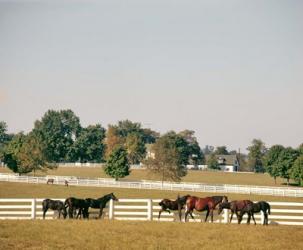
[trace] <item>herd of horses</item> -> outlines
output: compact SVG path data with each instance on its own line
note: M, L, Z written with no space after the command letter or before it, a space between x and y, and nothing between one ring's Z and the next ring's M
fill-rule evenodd
M229 202L227 196L213 196L201 198L195 196L187 195L180 197L179 194L176 200L163 199L159 204L161 208L159 212L158 219L160 219L161 213L164 212L178 211L180 222L182 219L182 210L185 210L185 223L189 214L193 220L194 219L193 212L195 210L199 212L206 211L205 223L210 215L212 223L214 210L218 207L218 215L225 209L231 210L231 216L229 222L231 223L234 213L237 216L238 224L240 224L244 214L248 214L247 224L249 224L252 217L255 225L256 225L254 214L262 211L264 215L263 225L268 225L268 214L270 214L270 205L265 201L260 201L256 203L249 200L236 200ZM59 219L62 213L64 220L67 216L70 218L80 218L89 219L89 208L99 209L99 213L98 218L100 219L108 201L113 200L118 201L117 197L112 193L111 193L97 199L90 198L80 199L74 197L70 197L65 200L65 202L58 200L45 199L42 203L43 215L44 220L46 213L49 209L58 211Z
M119 201L113 193L111 193L97 199L90 198L82 199L71 197L68 198L63 202L59 200L55 200L47 199L43 200L42 205L43 215L43 219L45 219L46 212L50 209L58 212L59 219L62 213L64 220L67 216L70 218L77 218L77 219L82 217L88 219L89 217L89 208L99 209L99 214L98 218L101 218L103 210L106 206L107 202L112 199L115 201Z
M270 213L270 205L265 201L260 201L256 203L249 200L236 200L229 202L227 196L213 196L209 197L201 198L195 196L187 195L181 197L178 196L176 200L163 199L159 204L161 206L161 210L159 212L158 219L160 219L161 213L165 211L170 213L171 209L179 212L179 218L181 222L182 216L182 210L185 209L185 223L189 214L193 220L194 218L192 213L195 210L199 212L206 211L205 222L207 221L209 214L211 217L211 222L213 222L213 213L217 206L218 208L218 214L222 213L223 209L227 209L231 210L231 216L229 222L230 224L235 213L237 217L238 224L240 224L245 213L248 215L247 224L249 224L252 217L255 225L256 225L254 214L262 211L264 215L263 225L268 225L268 216Z

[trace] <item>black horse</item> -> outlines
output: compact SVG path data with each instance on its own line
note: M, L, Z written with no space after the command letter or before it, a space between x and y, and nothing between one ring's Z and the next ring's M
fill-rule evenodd
M180 196L178 195L177 199L174 201L168 199L164 199L158 204L161 206L161 210L159 212L158 219L160 219L160 217L161 213L165 211L169 213L170 215L170 210L176 211L177 209L179 212L179 218L181 222L181 210L184 209L184 206L186 203L187 198L191 196L190 195L186 195L182 197L178 197ZM191 215L192 217L192 214Z
M119 201L113 193L111 193L97 199L87 198L86 201L89 207L97 209L99 209L99 214L98 218L100 219L102 215L103 211L103 210L106 206L107 202L112 199L115 201Z
M59 200L44 199L42 203L43 215L43 219L45 219L46 212L50 209L57 211L58 211L59 215L59 219L60 217L62 212L64 220L66 218L67 212L63 202Z
M76 217L77 218L81 217L82 214L83 218L87 218L87 220L89 216L88 212L89 206L89 202L83 199L79 199L74 197L70 197L66 199L64 205L65 209L68 208L69 219L74 217L74 213L78 210Z
M269 203L268 203L265 201L260 201L256 203L253 203L253 213L260 213L258 212L262 211L264 215L264 218L263 225L268 225L268 215L270 215L270 207ZM253 218L253 219L256 226L256 223L254 217Z

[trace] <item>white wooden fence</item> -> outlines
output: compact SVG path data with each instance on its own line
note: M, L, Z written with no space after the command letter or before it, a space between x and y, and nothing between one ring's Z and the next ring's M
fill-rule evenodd
M140 181L115 181L114 179L106 178L80 178L73 176L57 176L37 177L22 175L20 176L12 174L0 174L0 181L33 183L43 183L45 184L48 178L54 179L54 184L65 185L65 180L68 180L69 185L78 186L108 187L119 188L149 189L182 191L197 192L222 193L235 193L244 194L267 195L273 196L294 197L303 197L303 189L301 188L282 187L260 186L239 185L219 184L190 183L182 183L151 181L144 180Z
M104 211L103 219L147 221L158 221L158 215L160 208L159 203L161 199L120 199L115 202L112 200L108 203L108 207ZM0 199L0 219L42 219L43 212L41 202L42 204L43 199ZM288 225L298 225L303 226L303 203L285 202L269 202L271 206L271 213L269 216L269 224ZM214 212L214 223L228 223L229 219L229 214L228 210L224 209L224 212L219 216L216 209ZM166 212L162 212L160 221L179 221L177 212L169 214ZM199 222L205 219L205 212L201 213L194 213L195 220L190 219L189 222ZM46 215L46 219L53 219L57 217L57 213L49 210ZM262 224L264 218L263 214L256 214L255 217L258 224ZM98 210L94 209L90 209L90 220L98 215ZM237 223L235 215L232 223ZM246 223L245 216L242 223ZM65 199L58 199L63 201Z

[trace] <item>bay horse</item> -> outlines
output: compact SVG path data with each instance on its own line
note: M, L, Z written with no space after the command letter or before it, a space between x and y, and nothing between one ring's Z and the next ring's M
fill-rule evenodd
M54 184L54 179L53 178L49 178L48 180L47 178L47 183L45 184L50 184L48 183L53 184Z
M190 197L190 195L186 195L182 197L178 197L180 196L178 195L177 199L174 201L167 199L163 199L159 204L160 207L161 205L161 209L159 212L158 219L160 219L160 217L161 213L165 211L169 213L170 215L170 210L174 210L172 211L178 210L179 212L179 218L181 222L181 210L184 209L184 204L185 206L188 197ZM192 217L192 214L191 215Z
M264 218L263 225L268 225L268 215L270 215L270 207L269 203L268 203L265 201L260 201L256 203L253 203L253 213L260 213L258 212L262 211L264 215ZM256 223L254 217L253 218L253 219L256 226Z
M69 218L73 218L76 211L78 208L78 214L77 212L76 218L79 218L80 215L80 218L82 214L83 218L87 218L87 220L89 216L88 212L89 204L86 200L73 197L70 197L66 199L64 205L65 209L68 208L68 210Z
M86 201L87 202L89 207L97 209L99 209L99 214L98 218L100 219L102 215L103 211L103 210L106 206L107 202L112 199L115 201L118 201L117 197L112 193L105 195L104 196L97 199L87 198Z
M234 200L236 201L228 202L224 202L220 204L219 205L218 214L220 214L224 208L232 210L231 211L231 215L229 223L231 223L234 213L236 213L238 224L240 224L242 220L243 215L246 213L248 214L247 224L251 224L250 223L251 216L255 222L255 220L253 214L253 202L249 200ZM238 213L239 211L239 215Z
M46 212L50 209L56 211L58 211L59 215L59 219L62 211L63 217L65 219L67 214L66 209L63 202L59 200L57 200L45 199L44 201L43 199L42 205L43 215L43 219L45 219Z
M192 213L194 209L200 212L205 210L207 211L206 216L204 221L206 222L209 215L210 213L211 217L211 222L213 222L213 211L219 203L226 202L228 202L228 200L227 196L215 196L203 198L201 198L194 196L189 196L186 202L185 221L185 223L188 215L190 213L193 219Z

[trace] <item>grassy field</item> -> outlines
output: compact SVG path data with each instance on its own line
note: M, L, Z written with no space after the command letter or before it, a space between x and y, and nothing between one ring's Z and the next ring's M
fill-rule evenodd
M289 226L277 226L271 225L267 227L260 226L234 225L199 223L155 222L111 221L105 220L93 220L85 221L81 220L25 221L0 221L0 249L117 249L213 249L294 249L301 249L303 244L303 227ZM69 196L84 197L99 197L113 191L118 198L176 198L178 192L157 190L145 190L110 188L65 186L55 185L0 182L0 198L64 198ZM250 195L228 194L229 199L243 199L277 201L294 201L303 202L303 198L290 198ZM206 193L191 193L201 197L214 194Z
M276 226L269 226L225 225L202 223L193 223L137 222L124 222L120 221L96 220L85 221L81 220L56 220L52 221L0 221L0 247L7 250L14 249L213 249L277 249L302 249L303 241L303 227Z
M181 180L187 182L196 182L217 184L221 183L228 184L250 185L269 186L275 186L274 179L267 174L245 173L232 173L220 172L198 171L191 170L187 172L189 173ZM47 172L39 172L35 175L51 175L70 176L74 176L96 178L103 178L108 177L104 172L102 168L84 168L70 167L66 168L60 167L54 170L50 170ZM130 175L124 178L124 180L161 180L158 176L151 174L146 170L132 170ZM277 178L277 186L285 185L285 179ZM12 172L8 169L4 168L0 168L0 172Z

